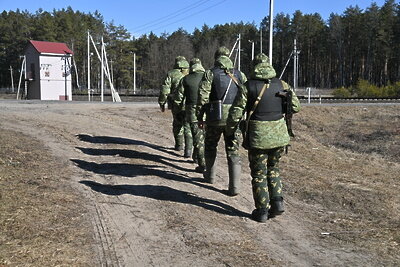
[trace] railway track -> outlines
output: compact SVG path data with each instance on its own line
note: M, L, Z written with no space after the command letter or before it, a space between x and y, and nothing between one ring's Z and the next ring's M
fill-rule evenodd
M344 98L339 98L331 96L312 96L310 97L302 95L297 95L301 103L400 103L400 97L372 98L363 97L365 98L354 97ZM157 102L158 96L146 95L120 95L122 102ZM73 101L87 101L89 97L85 94L73 94ZM0 99L15 99L11 94L1 95L0 93ZM105 94L104 98L106 102L112 101L111 95ZM93 97L93 101L100 101L100 95L96 93Z
M298 96L299 99L301 103L400 103L400 98L365 98L367 97L362 98L356 97L342 98L338 98L330 96L313 96L309 98L310 97L304 96Z
M331 96L312 96L310 97L302 95L298 95L299 100L303 103L400 103L400 98L358 98L355 97L351 98L338 98ZM157 102L158 96L144 95L120 95L122 102ZM73 95L73 99L78 100L87 100L87 95ZM96 95L95 94L94 98L96 102ZM107 99L107 95L105 95L105 99ZM97 98L100 99L100 96ZM111 99L111 96L108 97Z

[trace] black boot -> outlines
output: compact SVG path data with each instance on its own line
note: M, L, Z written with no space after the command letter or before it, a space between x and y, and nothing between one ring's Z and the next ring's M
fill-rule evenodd
M190 158L192 155L192 149L186 148L185 146L184 154L184 158Z
M193 149L192 158L194 163L199 164L198 155L198 149L196 148Z
M216 158L214 157L207 157L206 156L205 161L206 168L203 174L203 176L206 182L213 184L215 182L216 174L216 167L215 162Z
M229 185L228 194L231 196L235 196L239 194L240 183L241 171L241 167L240 158L238 157L233 157L230 159L228 159L229 177Z
M175 151L182 151L183 149L183 145L181 144L175 144L175 148L174 146Z
M205 169L206 168L202 166L198 166L195 168L195 172L200 173L204 173Z
M265 208L254 209L251 215L252 219L258 222L264 223L265 222L268 220L268 210L269 209Z
M283 197L275 197L270 200L270 204L269 217L271 218L280 215L284 212Z

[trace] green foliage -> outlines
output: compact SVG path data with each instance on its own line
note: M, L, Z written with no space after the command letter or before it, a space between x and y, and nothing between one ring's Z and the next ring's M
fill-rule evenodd
M346 88L342 87L340 88L338 88L334 90L333 95L336 97L347 98L352 96L350 90Z
M400 97L400 82L397 82L393 84L388 84L390 85L380 87L376 86L365 80L360 79L352 90L353 91L353 95L359 97ZM343 91L348 90L343 88Z
M389 97L400 97L400 82L397 82L393 84L389 84L388 86L384 87L384 96Z
M369 83L368 81L361 79L360 79L354 89L354 92L355 96L360 97L377 97L380 95L380 91L378 87Z

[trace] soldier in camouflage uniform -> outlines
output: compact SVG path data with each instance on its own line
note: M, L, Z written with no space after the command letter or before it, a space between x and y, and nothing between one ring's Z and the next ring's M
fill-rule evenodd
M248 126L246 134L248 137L248 156L251 170L253 194L256 209L252 212L252 218L257 221L264 222L268 219L284 212L282 192L282 184L279 169L279 162L285 146L289 144L290 139L284 117L284 112L282 104L283 99L276 93L289 89L292 93L292 103L293 113L298 112L300 108L300 104L298 99L294 92L287 83L279 79L275 78L276 74L274 69L269 63L269 59L264 53L257 55L254 61L254 67L251 75L251 79L242 86L238 95L231 108L227 122L227 132L232 133L236 128L243 116L245 112L249 113L254 107L255 102L264 86L266 88L248 122Z
M204 173L205 180L210 183L214 182L216 174L216 167L215 163L217 152L217 148L221 135L224 135L225 147L229 170L229 187L228 194L232 196L237 195L239 191L239 187L241 171L241 159L239 153L240 132L238 128L234 133L229 135L225 132L226 120L229 109L239 90L237 83L242 83L246 82L246 76L238 70L235 70L232 61L228 58L230 50L225 47L220 47L215 54L215 63L213 68L206 71L200 84L197 109L196 112L200 127L204 127L204 115L206 112L205 125L205 157L206 169ZM219 100L222 101L222 115L220 120L213 120L214 115L211 109L211 104Z
M177 92L174 97L174 104L177 106L181 106L186 113L185 120L190 124L191 132L193 137L193 159L198 165L195 170L198 172L203 173L205 168L204 149L204 136L203 129L199 129L196 114L196 108L199 88L200 82L204 74L205 70L202 65L200 59L194 57L190 62L189 74L183 78L181 80L177 89Z
M185 113L179 106L175 106L173 102L174 96L180 81L184 76L188 74L189 64L184 56L177 56L175 60L174 70L169 71L160 91L158 102L160 106L161 111L164 112L165 110L165 105L168 99L168 108L171 109L173 117L173 133L175 141L175 150L180 151L183 149L183 143L185 143L185 148L184 157L191 157L192 145L192 137L189 124L185 122Z

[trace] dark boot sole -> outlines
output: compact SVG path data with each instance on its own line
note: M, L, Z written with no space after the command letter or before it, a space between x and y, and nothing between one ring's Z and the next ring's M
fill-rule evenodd
M251 218L255 221L262 223L268 222L267 221L269 217L268 211L265 211L267 212L261 214L256 211L258 210L254 210L251 215Z
M284 211L275 211L277 212L270 211L268 216L270 217L268 218L273 218L280 215L284 213Z

